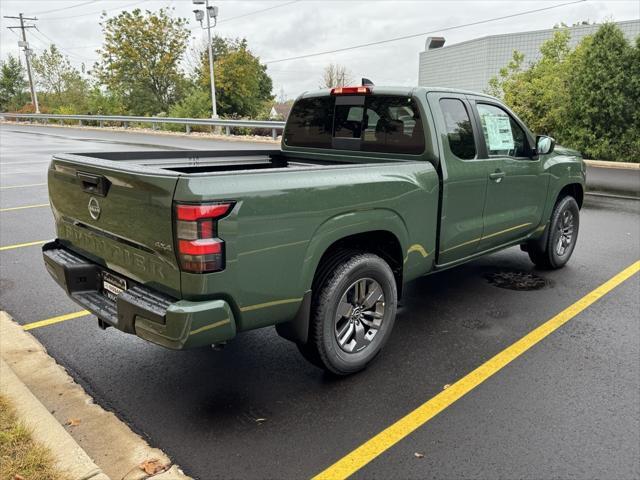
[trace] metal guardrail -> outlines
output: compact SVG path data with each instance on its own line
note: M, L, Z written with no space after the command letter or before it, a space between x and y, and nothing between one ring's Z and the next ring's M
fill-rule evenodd
M190 133L192 125L216 127L224 127L226 135L230 135L230 129L234 127L244 128L265 129L271 129L273 139L277 139L277 132L284 130L285 122L277 121L245 120L212 119L196 118L156 117L134 116L90 115L35 114L7 113L0 113L0 116L17 120L22 119L35 120L47 122L51 120L63 121L68 120L78 121L80 127L85 122L89 121L98 123L100 127L104 126L105 122L113 122L122 123L126 129L130 123L146 123L151 124L154 131L158 124L184 124L186 133Z

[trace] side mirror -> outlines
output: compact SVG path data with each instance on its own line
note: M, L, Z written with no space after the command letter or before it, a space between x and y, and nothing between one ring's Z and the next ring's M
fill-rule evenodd
M538 135L536 138L536 153L539 155L546 155L552 153L554 149L556 141L551 137L543 135Z

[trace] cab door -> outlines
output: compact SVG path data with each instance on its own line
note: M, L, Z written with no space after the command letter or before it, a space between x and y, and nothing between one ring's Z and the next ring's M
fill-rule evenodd
M471 101L478 126L482 133L484 163L487 167L487 185L483 219L484 225L482 239L478 246L478 251L485 251L523 237L539 226L545 205L548 183L548 176L542 174L541 159L534 154L532 137L517 119L503 106L486 98L477 98Z
M463 95L446 92L430 92L427 98L437 126L439 147L442 157L440 162L442 173L442 193L440 219L440 232L438 252L438 264L443 265L461 260L476 253L483 232L483 210L485 202L487 183L486 166L480 158L478 141L479 131L473 115L471 105Z

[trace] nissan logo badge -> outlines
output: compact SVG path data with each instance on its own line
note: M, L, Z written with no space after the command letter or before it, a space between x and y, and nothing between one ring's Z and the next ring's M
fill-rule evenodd
M91 197L88 204L88 208L91 218L97 221L99 217L101 212L101 208L96 198L95 197Z

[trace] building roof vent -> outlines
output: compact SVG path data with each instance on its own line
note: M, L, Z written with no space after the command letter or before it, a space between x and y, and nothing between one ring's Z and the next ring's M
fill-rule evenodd
M430 37L432 36L426 38L425 49L428 50L444 47L443 46L445 43L445 38L443 37Z

